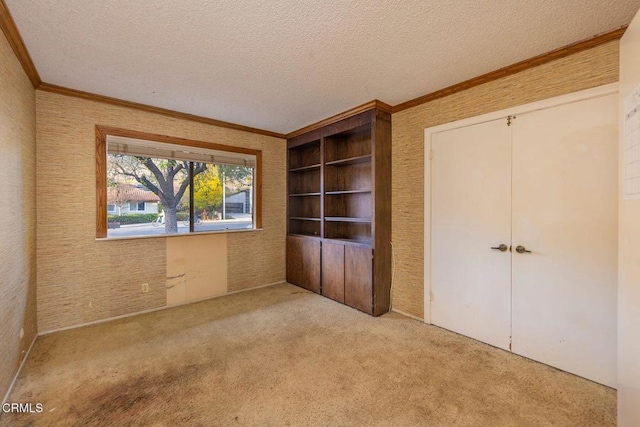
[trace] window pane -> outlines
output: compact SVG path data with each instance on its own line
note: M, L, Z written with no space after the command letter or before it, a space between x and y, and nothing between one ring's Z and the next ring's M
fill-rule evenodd
M172 234L189 232L188 221L186 225L182 222L188 218L189 206L189 193L188 178L189 162L184 161L116 154L107 154L107 203L115 206L117 211L124 211L123 215L109 217L107 237L117 237L147 235ZM149 204L145 213L145 203Z
M199 164L205 166L200 169L194 168L195 173L194 180L194 207L196 218L194 226L194 231L213 231L243 229L250 229L254 227L253 210L253 177L254 169L250 167L213 164Z

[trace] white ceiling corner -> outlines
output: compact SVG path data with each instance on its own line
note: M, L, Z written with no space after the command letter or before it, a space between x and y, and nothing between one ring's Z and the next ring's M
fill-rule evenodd
M627 25L640 6L640 0L481 0L383 0L295 0L149 0L145 1L115 0L5 0L43 81L75 89L263 129L286 133L376 98L394 105L534 56Z

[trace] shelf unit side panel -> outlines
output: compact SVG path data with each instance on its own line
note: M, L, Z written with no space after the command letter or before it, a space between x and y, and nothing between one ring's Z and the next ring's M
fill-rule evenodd
M372 172L375 185L372 225L372 243L374 250L373 271L374 315L378 316L389 311L390 307L390 293L392 277L392 259L393 255L391 244L392 237L391 230L391 172L391 158L392 154L391 141L391 117L386 113L376 118L375 123Z

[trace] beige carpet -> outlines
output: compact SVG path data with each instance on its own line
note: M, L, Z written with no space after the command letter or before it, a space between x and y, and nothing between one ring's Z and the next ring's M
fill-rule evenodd
M42 403L45 411L38 414L7 414L0 416L0 426L43 425L114 426L137 425L162 426L260 425L385 426L615 426L616 391L441 329L393 313L374 318L291 285L283 284L168 310L39 337L8 401Z

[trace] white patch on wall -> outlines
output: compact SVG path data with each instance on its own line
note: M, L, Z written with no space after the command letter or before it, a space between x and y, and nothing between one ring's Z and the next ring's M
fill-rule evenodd
M166 239L167 255L167 269L166 294L168 306L202 300L227 293L227 233L215 233L196 236L174 236Z

